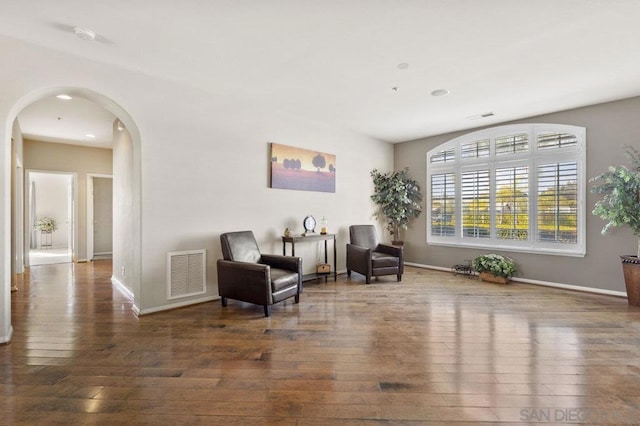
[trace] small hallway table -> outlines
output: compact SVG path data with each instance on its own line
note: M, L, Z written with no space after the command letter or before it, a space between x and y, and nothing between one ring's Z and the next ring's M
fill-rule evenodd
M334 281L337 281L337 259L336 236L335 234L320 234L312 233L312 234L293 236L282 236L283 250L283 255L286 255L286 244L291 243L291 256L295 256L295 244L303 242L324 241L324 259L325 263L328 263L328 241L333 240L333 260L332 271L328 273L316 273L303 275L303 281L307 281L325 278L325 283L329 275L333 274Z

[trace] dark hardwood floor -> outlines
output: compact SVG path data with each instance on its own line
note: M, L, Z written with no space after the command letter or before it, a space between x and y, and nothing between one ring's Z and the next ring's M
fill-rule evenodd
M640 414L640 309L629 307L625 299L519 284L501 286L437 271L409 268L400 284L393 276L380 278L367 286L358 274L332 282L308 283L298 306L291 301L274 305L271 318L263 317L263 308L231 300L227 309L214 302L136 318L131 310L132 302L110 286L111 261L34 267L18 283L19 291L12 294L14 336L11 343L0 347L0 393L2 404L1 424L226 424L373 425L462 423L509 424L552 423L639 424Z

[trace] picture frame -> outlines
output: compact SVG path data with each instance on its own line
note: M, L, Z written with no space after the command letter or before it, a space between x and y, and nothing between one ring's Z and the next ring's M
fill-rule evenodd
M279 144L270 142L270 188L325 192L336 193L336 155L323 152Z

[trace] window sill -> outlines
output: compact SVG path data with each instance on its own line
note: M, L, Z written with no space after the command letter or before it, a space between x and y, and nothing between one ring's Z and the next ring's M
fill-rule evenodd
M487 245L463 243L452 243L427 241L427 245L432 246L437 246L457 248L467 248L487 250L491 251L514 252L547 255L574 257L586 257L586 251L578 250L571 251L563 250L555 250L547 248L520 247L504 245Z

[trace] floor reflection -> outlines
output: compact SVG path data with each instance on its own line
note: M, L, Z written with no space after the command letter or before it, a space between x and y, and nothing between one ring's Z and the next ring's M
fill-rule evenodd
M32 266L45 265L61 263L70 263L72 260L71 248L54 248L52 249L33 249L29 250L29 264Z
M114 424L137 423L136 413L145 413L145 421L181 424L400 424L442 422L528 423L547 413L605 418L615 412L617 424L637 422L640 400L639 311L628 307L624 299L515 283L504 287L450 274L408 267L402 282L381 278L366 286L358 274L332 282L308 283L298 305L290 301L274 305L272 316L265 319L262 307L235 301L223 309L218 301L135 317L132 302L111 286L112 264L108 261L32 267L22 280L16 280L18 291L12 294L14 337L11 344L0 348L0 391L4 391L3 407L13 423L91 423ZM153 289L162 293L165 283L158 282Z

